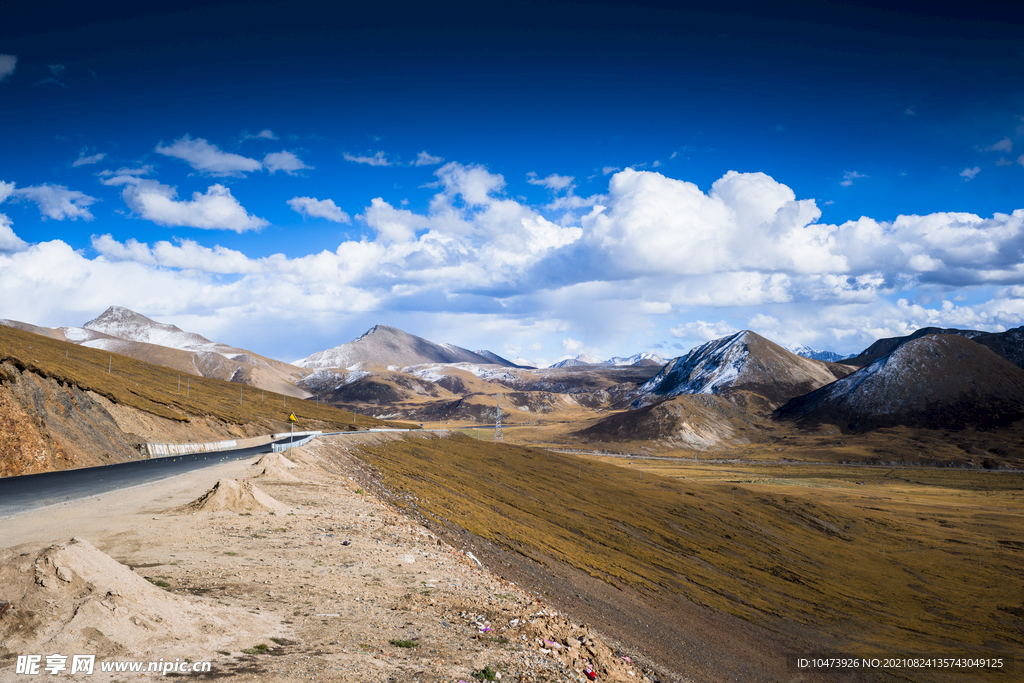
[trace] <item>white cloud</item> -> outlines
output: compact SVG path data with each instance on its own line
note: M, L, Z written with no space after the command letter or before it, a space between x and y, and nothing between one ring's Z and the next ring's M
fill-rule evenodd
M51 74L52 75L37 82L37 85L54 84L66 89L68 86L61 80L66 69L65 65L59 63L48 65L48 67Z
M241 140L244 141L256 139L276 140L280 139L269 129L265 129L255 134L251 134L247 131L244 131L241 136Z
M17 63L17 56L15 55L0 54L0 82L1 82L14 73Z
M531 206L509 195L504 178L482 166L450 162L434 170L434 194L425 210L412 211L376 197L357 216L373 233L308 256L250 258L240 251L200 241L116 241L109 234L92 238L96 257L88 258L60 242L27 245L11 232L9 219L0 221L0 246L17 253L0 255L0 289L14 302L3 314L39 322L42 314L22 307L19 297L41 302L51 318L59 310L98 312L115 300L150 313L201 308L226 329L247 329L258 321L301 320L303 325L323 325L322 337L303 336L301 355L336 344L339 319L355 320L402 325L415 318L423 327L405 327L418 334L459 328L466 335L490 335L530 351L531 358L555 357L578 338L625 356L659 339L697 344L747 325L783 342L796 341L844 352L858 351L879 336L905 334L928 323L990 329L1024 322L1024 209L985 217L964 213L903 214L888 222L866 217L836 225L819 223L818 204L763 173L727 173L706 189L653 172L626 169L609 178L606 193L572 201L594 205L584 216L550 216L551 207ZM101 183L119 187L135 215L161 224L243 231L265 226L220 184L180 202L174 189L149 178L151 167L100 171ZM294 196L287 205L304 216L334 220L349 216L330 200ZM22 199L13 183L0 184L0 198ZM974 304L941 302L965 291ZM127 297L109 283L132 281ZM263 351L265 343L253 327L253 345ZM438 339L466 345L465 337ZM500 346L483 338L477 348ZM47 281L43 265L57 273ZM50 324L88 318L76 315Z
M288 205L299 214L313 218L321 218L340 223L351 223L349 215L338 207L332 199L319 200L314 197L295 197L287 201Z
M27 247L27 244L14 233L11 221L6 214L0 213L0 253L20 251Z
M918 114L911 108L906 108L904 114L904 116L911 117L915 116Z
M95 164L101 161L106 157L106 153L98 153L90 156L86 156L86 149L83 149L80 153L76 161L72 162L72 167L79 167L79 166Z
M612 176L607 196L581 221L589 243L605 254L620 276L646 274L703 275L749 271L804 273L844 271L847 267L843 256L831 253L831 230L814 223L821 215L813 200L797 200L792 190L762 173L742 174L731 171L714 183L706 195L694 184L666 177L656 172L644 172L627 169Z
M291 152L284 150L280 152L270 153L265 156L263 160L263 166L272 174L279 170L283 171L290 175L297 175L297 172L302 170L313 169L314 167L306 165L298 156Z
M135 183L139 181L141 176L148 175L154 171L153 166L149 165L145 165L140 168L134 168L121 167L115 171L105 170L95 174L103 178L100 183L110 186L115 186Z
M725 321L713 322L709 322L701 320L697 320L692 322L681 324L670 329L669 332L673 337L684 339L696 339L702 341L707 341L729 335L738 331L735 327Z
M865 178L870 177L859 173L855 171L848 171L843 173L843 180L839 184L844 187L848 187L853 185L856 179Z
M604 166L602 170L602 175L608 175L611 173L621 170L621 168L617 166Z
M202 138L193 139L187 134L167 147L161 143L156 146L155 152L185 161L195 170L214 176L242 176L246 173L261 170L262 166L259 161L236 154L224 152L215 145Z
M13 198L19 200L28 200L36 203L44 219L63 220L68 219L73 221L79 218L86 220L93 220L92 216L87 207L99 200L79 191L69 190L66 186L46 184L18 189L14 189L11 183L12 190L8 194Z
M574 187L574 176L564 176L556 174L552 174L543 178L538 177L536 173L531 172L527 174L527 181L529 184L546 187L556 193L568 188Z
M562 346L565 351L569 353L575 353L577 354L581 353L585 346L583 342L578 341L571 338L565 338L562 342Z
M164 241L159 241L151 248L145 243L130 238L124 244L117 241L109 234L93 236L91 242L93 249L108 259L114 261L129 261L150 265L186 270L196 270L213 273L230 274L258 273L268 269L268 265L285 259L282 255L256 260L250 259L241 252L218 246L212 248L204 247L191 240L179 240L177 245Z
M440 164L444 161L443 157L430 155L426 150L419 152L416 160L411 165L419 167L424 166Z
M981 172L981 167L976 166L972 168L966 168L958 174L966 181L973 179L977 174Z
M176 189L151 180L128 177L123 194L126 204L140 217L165 226L236 231L240 233L263 228L270 224L265 220L248 213L226 187L217 183L209 187L206 193L194 192L190 201L178 201Z
M348 153L343 153L343 158L348 161L365 164L372 166L391 166L392 162L387 159L384 151L378 151L372 156L356 155L352 155Z
M987 152L992 151L1004 152L1008 153L1012 151L1013 143L1009 137L1004 137L1003 139L989 146L983 147L978 146L976 149Z

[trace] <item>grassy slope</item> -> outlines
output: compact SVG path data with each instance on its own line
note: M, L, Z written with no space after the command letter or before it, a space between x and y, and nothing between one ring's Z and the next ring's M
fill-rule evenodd
M904 481L902 485L930 488L942 507L902 506L896 497L879 504L861 492L838 499L831 490L815 496L755 483L749 476L723 482L680 480L605 463L515 446L500 446L460 436L442 441L409 440L365 449L362 457L379 471L401 505L418 509L428 516L456 523L471 532L530 557L550 556L571 564L605 580L651 592L671 591L697 603L812 640L834 652L919 653L960 653L1008 649L1022 652L1024 624L1023 476L943 473L940 481ZM917 680L942 680L931 672ZM891 483L890 495L904 491Z
M8 363L23 371L29 371L100 394L113 402L177 421L186 421L195 416L210 416L234 424L258 423L270 431L285 431L288 413L295 412L302 428L344 430L352 427L387 426L383 422L327 406L235 383L192 376L182 376L175 370L104 351L79 346L12 328L0 326L0 365ZM0 381L11 380L0 368Z

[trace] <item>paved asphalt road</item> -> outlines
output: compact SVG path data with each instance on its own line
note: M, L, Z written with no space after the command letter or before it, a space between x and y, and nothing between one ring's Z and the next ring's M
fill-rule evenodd
M227 461L245 458L273 451L270 443L260 446L221 452L136 460L112 465L51 472L14 477L0 478L0 518L42 507L110 492L119 489L160 480ZM275 443L288 443L287 437Z

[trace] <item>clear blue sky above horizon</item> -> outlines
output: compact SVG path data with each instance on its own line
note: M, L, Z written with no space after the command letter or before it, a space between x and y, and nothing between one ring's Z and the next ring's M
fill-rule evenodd
M125 14L112 7L10 4L0 33L0 316L48 326L80 325L114 303L215 339L289 361L347 341L380 322L435 340L541 362L585 352L602 358L653 350L668 358L736 329L751 329L777 341L853 353L877 339L932 325L1000 330L1024 324L1024 43L1020 11L995 2L925 13L886 3L736 3L697 10L640 2L374 4L325 8L323 3L155 3Z

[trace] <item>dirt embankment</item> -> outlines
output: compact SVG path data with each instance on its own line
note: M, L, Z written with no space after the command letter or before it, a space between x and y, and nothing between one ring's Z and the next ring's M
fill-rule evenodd
M185 422L174 421L117 404L91 391L28 371L23 371L6 362L0 368L7 380L0 383L0 477L16 476L56 470L111 464L139 457L139 447L148 442L205 441L255 436L259 430L253 425L231 425L209 417L195 417Z
M291 683L299 679L348 683L400 681L443 683L481 679L520 683L578 683L591 677L610 683L650 683L670 680L638 662L632 650L620 651L585 623L554 610L533 595L485 568L469 550L460 550L366 492L354 480L359 461L330 451L318 440L289 456L266 456L258 462L234 461L110 495L61 504L59 515L21 515L4 520L12 547L0 549L0 680L12 675L18 653L96 653L96 681L127 681L123 674L101 674L101 663L127 660L208 661L213 670L195 679L269 683ZM247 476L269 468L292 473L292 479L260 478L259 487L284 507L269 511L244 496ZM333 438L345 443L390 440L390 435L367 434ZM217 498L225 505L203 505Z

